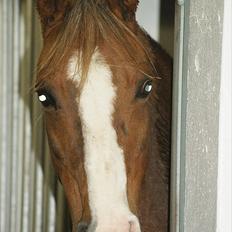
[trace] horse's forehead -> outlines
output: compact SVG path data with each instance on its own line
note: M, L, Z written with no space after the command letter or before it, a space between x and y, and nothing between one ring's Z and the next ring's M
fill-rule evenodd
M72 54L68 61L67 66L67 78L75 83L77 87L78 87L81 81L82 76L81 75L83 70L82 69L81 63L79 59L81 56L78 52L77 50L76 52ZM109 68L103 56L97 49L92 56L91 59L88 69L87 80L88 78L88 76L94 76L92 75L88 75L95 73L96 79L97 77L97 76L101 74L100 72L105 69L109 70Z

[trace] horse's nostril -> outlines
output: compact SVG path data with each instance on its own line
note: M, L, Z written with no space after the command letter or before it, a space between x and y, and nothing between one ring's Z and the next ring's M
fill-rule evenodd
M88 224L84 222L80 222L78 225L77 230L77 232L87 232L88 226Z

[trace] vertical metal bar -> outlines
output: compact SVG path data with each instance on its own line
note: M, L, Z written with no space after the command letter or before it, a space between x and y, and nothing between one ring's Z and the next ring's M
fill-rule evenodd
M12 43L13 51L12 57L13 63L13 87L12 92L13 100L12 104L13 108L13 117L12 126L13 130L12 137L13 142L12 149L12 156L13 154L12 161L12 195L11 199L12 203L11 208L11 231L12 231L16 232L17 230L18 225L17 220L17 210L18 188L18 158L19 160L18 154L18 150L19 146L18 142L18 131L19 127L18 126L19 118L18 114L19 108L18 102L19 96L19 81L18 77L20 62L19 63L20 57L19 50L20 42L19 37L20 33L19 20L19 11L20 13L19 4L19 0L15 0L12 8L13 14L13 36L12 34L13 40L13 45Z
M2 212L5 212L6 205L5 200L6 195L5 190L5 175L6 153L5 130L4 128L6 123L5 122L5 116L4 116L6 108L5 101L4 97L6 93L5 76L5 56L6 52L5 43L5 38L4 34L6 33L6 5L5 1L1 1L1 9L0 7L1 13L1 35L0 39L1 43L1 50L0 57L1 57L0 61L1 73L0 77L1 79L1 83L5 83L1 85L0 84L1 92L0 90L1 97L0 102L1 100L1 109L2 107L1 116L1 129L0 133L1 139L1 155L0 157L1 171L0 175L1 179L0 203L1 210L0 219L1 225L0 230L3 231L5 230L5 214Z
M21 14L22 6L21 1L18 2L19 6L19 23L18 21L19 28L18 35L15 35L19 42L19 46L18 50L19 54L19 61L18 59L19 64L18 81L18 102L17 100L18 108L18 118L17 122L18 126L17 125L18 129L17 135L18 139L18 144L17 165L17 192L16 224L16 230L17 232L21 232L23 228L22 229L22 224L23 218L22 220L23 200L23 177L24 155L24 149L23 151L24 145L24 103L22 95L22 87L20 87L24 84L22 83L24 79L19 79L21 77L22 69L22 65L24 53L24 45L23 47L25 30L23 19Z
M21 77L23 77L21 87L21 96L23 100L24 104L24 143L23 154L24 158L23 177L23 208L22 212L23 216L22 227L23 225L22 231L29 231L30 227L31 218L32 214L30 204L30 200L31 168L34 168L31 165L32 150L31 149L32 144L31 143L31 134L32 126L31 128L30 106L31 106L30 101L31 97L29 92L31 85L31 71L32 59L30 51L31 51L31 38L32 30L31 32L32 26L32 15L31 9L32 11L32 5L31 1L22 2L22 13L25 18L24 18L25 31L25 35L23 43L24 53L22 59L22 69Z
M32 138L31 155L31 159L30 164L31 162L30 183L30 212L31 210L30 226L29 231L35 231L36 223L36 209L37 211L36 202L36 198L37 174L38 158L37 154L38 150L37 151L35 145L38 141L39 145L41 137L40 136L42 133L41 127L35 124L38 122L35 118L36 113L38 110L38 105L35 101L33 88L35 76L36 65L37 61L38 51L40 48L40 42L37 30L38 28L36 24L36 19L37 15L35 13L35 2L31 1L30 7L32 7L28 10L31 12L29 17L31 18L30 31L31 31L30 38L30 55L31 59L30 76L30 114L31 120ZM40 148L41 149L42 145Z
M12 182L12 174L11 170L12 160L12 114L11 116L12 108L12 95L8 95L9 92L12 92L13 75L12 74L12 31L12 23L8 26L5 22L12 22L12 1L8 1L3 8L3 15L5 16L3 20L4 24L3 37L3 44L4 48L3 52L4 56L3 61L3 82L5 83L3 91L3 105L4 109L3 113L2 130L3 135L2 138L4 142L2 147L3 161L3 171L2 175L3 187L5 189L4 201L2 201L3 208L5 209L5 215L1 214L4 221L4 231L10 231L11 223L10 225L11 215L10 211L11 207L11 199L12 193L11 189L12 185L11 180Z
M2 203L3 201L3 193L4 189L2 185L3 171L3 144L4 143L0 142L0 229L2 232L3 228L3 215L2 217L3 207ZM4 60L3 53L2 49L0 55L0 82L2 83L0 86L0 106L2 110L0 112L0 128L4 127L3 126L3 112L4 108L3 103L3 87L4 89L3 80L3 58ZM3 9L3 1L0 1L0 35L4 34L3 33L4 24ZM0 36L0 48L4 47L3 46L3 38L4 37ZM4 140L3 139L2 129L1 128L0 135L0 141Z
M184 5L184 1L177 1L175 7L175 24L174 59L173 92L173 97L172 120L172 157L171 164L172 162L171 173L171 201L170 224L170 231L175 232L180 231L180 206L181 202L180 191L180 176L181 154L181 144L182 136L181 138L182 118L182 98L183 72L182 74L183 66L183 54L184 32L184 12L185 8Z

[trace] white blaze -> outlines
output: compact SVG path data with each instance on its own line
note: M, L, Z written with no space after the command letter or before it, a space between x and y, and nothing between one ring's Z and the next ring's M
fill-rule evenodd
M104 225L105 227L120 224L120 220L133 221L137 220L130 211L128 206L126 185L127 181L124 158L123 151L117 143L117 135L112 123L112 116L114 112L114 102L116 98L116 89L112 82L112 75L111 71L97 51L93 56L89 69L87 80L84 84L79 100L79 111L82 124L82 130L84 142L85 160L85 170L87 175L89 199L89 203L91 211L92 220L91 227L88 231L94 231L95 226ZM72 58L69 67L69 76L79 83L80 79L79 74L74 74L76 65L75 58Z

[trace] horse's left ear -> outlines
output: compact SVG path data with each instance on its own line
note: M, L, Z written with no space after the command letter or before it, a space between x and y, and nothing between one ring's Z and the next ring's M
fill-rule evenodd
M41 21L43 34L50 28L62 21L69 10L70 10L71 6L70 0L37 0L37 8Z
M109 5L113 13L118 17L127 22L130 22L135 20L135 15L139 1L140 0L109 0Z

